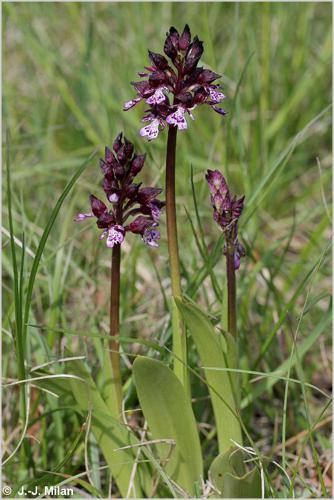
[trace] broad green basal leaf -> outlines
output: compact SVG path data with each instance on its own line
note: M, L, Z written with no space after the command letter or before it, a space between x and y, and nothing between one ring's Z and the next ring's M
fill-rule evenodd
M176 375L165 365L159 361L141 356L136 358L133 367L133 373L139 399L144 415L147 420L153 439L170 440L175 442L174 448L169 455L171 445L170 441L165 444L159 444L157 447L160 459L169 458L166 467L166 471L170 477L190 495L195 495L195 483L198 483L203 475L203 468L200 443L195 420L191 405L183 387Z
M237 378L234 373L226 371L216 371L205 368L235 368L236 363L235 346L234 339L229 335L216 332L213 326L205 314L196 306L188 301L176 299L176 303L182 315L188 329L193 339L200 357L208 384L216 422L219 447L220 452L224 452L228 450L232 444L231 439L240 444L242 443L241 428L236 412L236 400L238 399Z

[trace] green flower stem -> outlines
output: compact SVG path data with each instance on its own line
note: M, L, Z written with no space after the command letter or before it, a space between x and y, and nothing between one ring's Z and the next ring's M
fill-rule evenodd
M236 274L234 266L234 254L235 250L233 242L227 242L226 256L226 268L227 306L227 330L232 339L226 336L230 349L230 354L226 356L226 366L233 369L239 369L239 348L237 326L237 311ZM231 396L230 394L231 405L238 415L240 415L240 409L241 375L238 373L229 373L228 376L230 384ZM233 417L230 428L225 434L224 438L232 439L242 445L242 423L237 419ZM226 415L226 421L230 421L232 415Z
M172 294L172 298L181 298L182 293L181 288L180 267L177 232L175 195L175 173L176 151L177 127L169 126L168 133L166 164L166 211L167 231L168 247L170 267ZM173 351L175 356L174 361L174 372L188 392L189 386L187 367L187 355L186 330L175 303L173 299L172 308Z
M236 277L234 259L234 255L235 249L233 244L231 245L228 244L227 248L226 257L227 285L227 307L228 331L234 340L235 346L235 353L234 357L235 361L230 367L235 369L239 368L239 347L237 331L236 295ZM235 373L233 377L230 374L230 379L236 410L239 411L240 403L241 377L239 373ZM240 424L237 422L238 429L235 436L231 437L241 444L241 436L242 434ZM227 361L231 364L231 359Z
M237 334L236 317L236 283L234 263L234 247L228 247L226 254L226 261L227 281L228 313L228 330L232 336L236 339Z
M110 338L109 342L110 348L110 355L113 374L113 386L115 390L115 395L117 402L117 407L119 411L119 415L121 415L122 403L122 387L120 365L119 340L113 338L120 335L119 320L120 290L120 274L121 252L121 246L117 243L112 250L111 277L110 313Z

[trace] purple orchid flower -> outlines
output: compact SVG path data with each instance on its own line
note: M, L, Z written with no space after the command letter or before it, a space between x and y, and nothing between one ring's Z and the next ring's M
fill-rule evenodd
M222 115L227 113L218 106L225 97L218 85L213 83L220 76L212 71L197 66L203 53L203 44L196 35L191 42L190 26L186 25L181 36L175 28L171 27L164 43L164 53L170 60L172 64L162 55L148 50L148 54L152 64L146 67L144 72L140 72L139 76L147 79L132 83L137 92L137 96L124 104L124 111L131 109L143 100L149 105L145 115L141 121L150 122L140 130L140 135L148 138L149 141L155 139L161 130L167 125L174 126L181 130L187 129L187 116L194 120L192 112L199 104L208 104L213 110Z
M222 173L217 170L208 170L206 174L206 179L208 183L211 195L211 203L214 209L213 216L214 219L222 229L225 235L226 243L224 247L224 255L229 249L233 251L234 259L234 268L237 270L240 266L240 261L241 257L245 256L245 250L238 240L238 222L243 210L244 202L244 195L237 200L236 196L232 196L226 181Z
M104 159L100 159L100 166L104 175L102 184L107 200L112 206L108 207L103 201L91 194L90 196L91 212L78 214L74 220L79 222L92 217L96 217L98 228L103 230L100 239L106 238L106 245L110 248L123 243L127 232L141 235L143 241L150 247L157 247L160 236L158 228L161 211L166 203L156 198L163 190L159 188L145 187L132 182L143 168L145 160L145 155L135 155L133 144L119 134L113 143L113 152L106 146ZM129 217L133 220L128 223Z

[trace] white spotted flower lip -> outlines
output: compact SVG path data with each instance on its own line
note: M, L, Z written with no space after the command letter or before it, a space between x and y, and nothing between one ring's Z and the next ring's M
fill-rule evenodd
M168 32L164 43L164 52L168 59L164 55L148 51L151 64L143 71L138 73L143 80L131 83L137 92L137 96L124 104L123 109L127 111L143 101L150 107L143 121L151 122L140 129L140 135L150 141L156 138L166 125L174 127L181 131L188 128L185 113L189 114L190 118L194 119L191 111L201 104L206 104L223 117L227 113L219 105L226 96L220 91L219 85L212 83L221 76L212 71L198 66L199 61L204 51L202 42L195 36L192 41L189 26L186 24L181 34L172 26Z
M157 105L163 103L166 99L165 91L169 92L167 87L162 87L160 88L159 88L153 93L151 97L149 97L146 101L147 104L153 105Z
M118 244L122 244L124 240L125 231L123 227L119 225L114 225L108 230L108 234L106 242L106 244L109 248L113 248L114 245Z
M212 88L209 88L209 95L210 101L212 104L216 104L220 103L224 98L225 100L225 95L222 93Z
M144 233L142 237L143 240L148 246L153 247L158 247L158 240L160 240L160 232L154 228L158 225L155 223L145 229Z
M183 130L187 129L187 123L184 114L185 114L185 110L182 106L178 106L175 112L174 112L167 116L166 121L169 125L173 125L177 127L179 130Z
M159 132L160 120L158 119L153 119L150 124L143 127L140 131L140 135L143 137L147 137L149 141L154 139L158 136Z
M143 187L138 183L132 181L142 169L145 161L145 155L137 155L134 151L133 144L119 134L113 143L113 151L106 147L104 159L100 159L100 166L104 175L102 184L107 199L111 206L109 207L97 197L90 195L91 213L79 213L74 220L79 222L95 216L98 228L103 230L99 239L104 239L107 247L112 248L123 243L127 232L141 235L143 241L150 247L157 247L160 236L158 228L160 216L165 203L157 198L162 192L161 188ZM129 218L133 220L129 223Z

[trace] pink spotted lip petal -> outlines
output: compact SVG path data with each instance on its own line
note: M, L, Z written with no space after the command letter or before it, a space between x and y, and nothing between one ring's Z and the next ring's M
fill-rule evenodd
M107 247L112 248L116 244L122 244L124 240L124 229L122 226L116 225L109 229L108 231L108 235L106 243Z
M167 87L160 87L155 91L153 95L146 100L146 103L150 105L156 105L161 103L165 101L166 97L164 92L169 89L165 88Z
M225 100L225 95L222 93L211 88L209 90L210 101L212 104L216 104L220 103L224 98Z
M158 136L159 132L159 127L160 121L157 119L153 119L151 123L147 125L140 130L140 135L143 137L147 137L149 141L154 139Z
M169 125L174 125L175 127L176 125L179 130L183 130L187 129L187 124L186 120L184 116L186 110L182 107L178 107L178 109L174 112L167 116L166 121Z
M142 238L145 243L149 246L153 248L155 248L159 247L158 240L160 240L160 232L154 228L158 225L156 224L152 224L152 226L146 228L145 230Z

